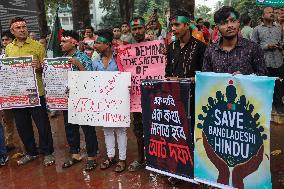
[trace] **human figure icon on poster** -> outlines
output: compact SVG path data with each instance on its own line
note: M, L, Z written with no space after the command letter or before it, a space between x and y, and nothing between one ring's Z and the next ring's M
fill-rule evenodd
M38 94L36 89L27 89L28 94L29 92L28 96L29 104L34 105L39 104Z

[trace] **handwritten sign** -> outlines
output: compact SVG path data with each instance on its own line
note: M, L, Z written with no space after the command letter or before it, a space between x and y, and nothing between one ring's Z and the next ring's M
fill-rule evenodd
M70 89L68 105L68 118L69 123L94 126L115 127L130 127L130 100L129 87L131 84L131 74L127 72L102 72L98 71L94 72L88 71L82 72L68 72L68 85Z
M45 88L46 100L48 109L53 110L67 110L68 108L68 96L67 92L68 80L68 71L72 71L72 67L69 63L68 65L68 59L70 59L66 57L63 57L59 58L50 58L44 59L44 78Z
M135 44L120 46L117 47L118 56L120 59L125 71L131 72L131 83L132 81L131 89L132 87L131 94L131 112L142 112L141 105L141 91L140 89L141 81L145 79L153 80L154 79L163 79L165 75L165 71L166 59L165 55L162 52L165 46L164 41L155 40L157 41L144 42Z
M147 165L146 169L187 181L194 182L193 179L193 131L190 126L189 116L189 107L190 85L189 81L178 82L180 81L150 81L148 82L142 82L142 109L144 132L144 137L146 160Z
M39 97L34 67L33 69L32 64L32 57L10 57L8 58L0 59L0 109L5 109L20 108L40 106L40 102Z

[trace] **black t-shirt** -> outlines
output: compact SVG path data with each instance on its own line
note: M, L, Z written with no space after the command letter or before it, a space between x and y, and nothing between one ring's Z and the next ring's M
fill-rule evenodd
M204 53L206 49L206 45L193 37L191 37L188 43L182 48L180 46L180 42L178 41L173 42L169 45L168 50L167 60L166 73L166 77L172 77L187 78L194 77L195 75L195 71L201 71L203 60Z

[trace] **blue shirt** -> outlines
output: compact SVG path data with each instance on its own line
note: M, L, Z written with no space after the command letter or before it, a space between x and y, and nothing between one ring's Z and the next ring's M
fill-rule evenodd
M92 62L92 61L87 54L84 53L78 50L76 50L72 56L72 58L74 58L78 60L79 60L79 62L83 65L87 72L88 71L93 71ZM73 71L80 71L78 67L73 65L72 66Z
M93 70L94 71L118 71L117 64L115 59L113 55L109 62L107 67L106 68L104 64L103 64L101 56L100 56L98 57L94 60L92 64Z

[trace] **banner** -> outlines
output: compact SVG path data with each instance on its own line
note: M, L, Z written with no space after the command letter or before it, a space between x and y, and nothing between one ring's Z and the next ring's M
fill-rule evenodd
M277 6L284 6L284 0L257 0L256 3L256 4L260 5L264 5Z
M146 163L147 165L146 169L170 176L187 181L194 182L193 177L193 131L193 127L190 126L189 115L189 107L190 85L189 81L144 81L141 86L142 94L142 109L144 133L144 139Z
M40 102L39 97L34 67L33 69L32 64L32 57L10 57L8 58L0 59L0 109L5 109L20 108L40 106Z
M200 182L223 188L233 187L237 188L260 189L268 189L272 187L271 181L270 164L270 124L274 86L274 82L275 78L271 78L263 76L239 75L233 76L229 74L203 73L198 72L196 76L196 97L195 102L196 109L195 126L195 150L194 159L195 179Z
M146 79L163 79L165 75L165 70L166 60L165 55L161 53L165 47L164 41L155 40L155 41L144 42L122 46L118 46L117 49L118 56L123 66L125 71L131 72L131 83L132 81L131 88L132 88L131 93L131 112L141 112L141 89L140 91L141 80Z
M44 74L43 72L45 87L45 91L47 107L50 110L68 110L68 96L67 92L68 82L68 71L72 71L72 65L68 63L69 58L67 57L62 57L60 58L48 58L44 59Z
M68 122L74 124L95 126L114 127L130 127L130 94L129 90L131 83L131 74L127 72L94 71L77 71L75 72L69 72L68 75L69 96L68 105Z

